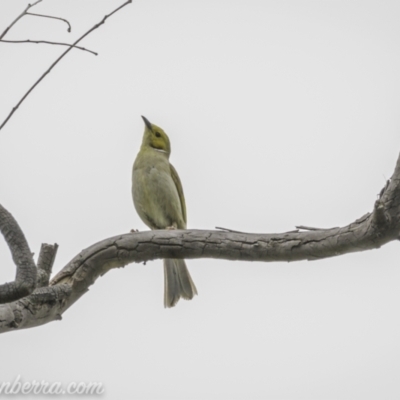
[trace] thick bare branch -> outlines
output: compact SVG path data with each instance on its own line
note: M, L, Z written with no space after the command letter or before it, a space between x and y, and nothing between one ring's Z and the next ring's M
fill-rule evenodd
M37 289L32 295L13 303L0 306L0 332L37 326L60 318L63 313L86 292L99 276L103 275L111 269L121 267L134 262L139 263L151 260L167 258L213 258L231 260L260 261L268 262L281 261L316 260L364 250L375 249L391 241L398 239L400 234L400 155L394 173L389 183L381 192L379 200L374 204L373 211L344 227L318 230L314 229L301 232L297 230L278 234L257 234L228 231L180 230L161 230L129 233L104 240L85 249L67 264L52 280L49 287ZM29 313L25 311L29 307Z
M12 257L17 268L16 277L15 281L0 285L0 304L11 302L22 298L32 293L36 285L37 270L30 249L23 233L18 224L11 214L6 209L0 205L0 230L4 237L9 247L12 254Z
M75 47L79 42L87 36L93 31L98 28L105 23L108 18L124 7L132 2L132 0L128 0L109 14L105 15L101 21L95 25L79 38L63 53L59 56L41 76L31 87L20 100L13 108L9 114L0 126L0 130L2 129L12 116L22 103L29 95L34 89L58 63L64 56L68 54L71 49Z

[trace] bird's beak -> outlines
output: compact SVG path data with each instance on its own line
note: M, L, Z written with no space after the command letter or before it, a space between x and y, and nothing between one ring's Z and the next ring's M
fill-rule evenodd
M146 117L142 116L141 116L144 121L145 124L150 131L152 131L152 126L148 119Z

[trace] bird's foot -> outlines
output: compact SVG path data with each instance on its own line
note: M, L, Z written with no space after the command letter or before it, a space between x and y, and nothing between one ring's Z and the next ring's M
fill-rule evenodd
M136 229L132 229L131 228L130 233L137 233L140 231Z
M175 223L172 224L174 225L166 227L165 229L168 230L176 230L177 228L177 224Z

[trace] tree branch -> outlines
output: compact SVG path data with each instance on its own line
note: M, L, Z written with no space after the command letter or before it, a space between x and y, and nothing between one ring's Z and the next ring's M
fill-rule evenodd
M0 285L0 304L6 303L20 299L32 293L36 285L37 270L30 249L23 233L18 224L11 214L6 209L0 205L0 230L4 237L11 251L13 260L17 268L16 277L15 281Z
M167 258L214 258L218 259L268 262L283 261L314 260L378 248L391 241L398 239L400 234L400 155L393 176L389 182L381 192L380 197L374 204L373 211L344 227L301 232L295 231L276 234L264 234L195 230L165 230L134 232L106 239L91 246L80 253L67 264L52 280L49 287L36 289L30 296L12 303L0 306L0 333L25 328L33 327L59 319L64 312L81 297L98 278L114 268L119 268L133 262L139 263L151 260Z
M58 17L51 16L47 15L33 13L27 12L26 11L25 15L28 15L40 17L54 19L59 20L65 22L68 26L67 32L71 32L71 26L68 20Z
M42 244L39 256L37 265L38 271L37 283L37 287L44 287L48 286L53 266L58 248L58 244L51 245L47 244Z
M0 40L4 37L15 24L15 23L25 15L26 15L28 10L34 6L44 0L37 0L36 2L32 4L28 4L28 5L22 13L10 24L0 36Z
M0 42L9 43L24 43L43 44L57 45L73 47L77 49L89 52L97 56L99 54L98 53L80 46L74 46L71 44L58 42L54 42L41 40L28 40L30 39L24 40L6 40L2 39L4 40L0 40Z
M9 114L0 126L0 130L2 129L12 116L22 103L28 96L33 90L58 63L63 57L83 39L87 36L93 31L105 23L108 18L124 7L132 2L132 0L128 0L110 13L104 16L100 22L96 24L84 34L79 38L63 53L54 61L51 65L32 86L25 94L21 99L13 108ZM16 22L15 21L10 27ZM1 35L0 39L3 37Z

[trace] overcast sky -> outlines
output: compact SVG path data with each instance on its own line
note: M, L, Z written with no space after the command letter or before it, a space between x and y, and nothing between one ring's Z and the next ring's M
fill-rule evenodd
M188 228L214 229L215 225L248 232L284 232L300 224L325 228L345 225L371 211L377 195L393 172L400 148L400 5L399 1L219 0L188 1L134 0L80 44L99 53L99 57L79 50L72 51L31 94L0 133L0 201L16 218L36 256L42 242L60 244L53 272L57 272L81 250L102 239L135 229L148 230L135 212L131 197L131 168L141 142L143 130L142 114L168 132L172 145L171 159L182 180L188 211ZM257 263L199 259L186 262L200 294L191 302L182 301L173 309L164 310L162 260L111 271L92 286L90 291L65 313L62 321L1 336L0 381L11 381L19 374L24 381L103 382L106 392L103 399L397 399L400 395L400 292L399 243L391 243L380 249L321 261L288 263ZM124 0L44 0L31 11L59 16L71 21L72 33L62 21L27 16L18 22L4 39L35 39L72 42ZM4 119L20 97L65 48L46 45L0 43L0 120ZM2 0L0 4L0 33L26 7L28 0ZM7 246L0 240L0 282L14 280L15 270Z

